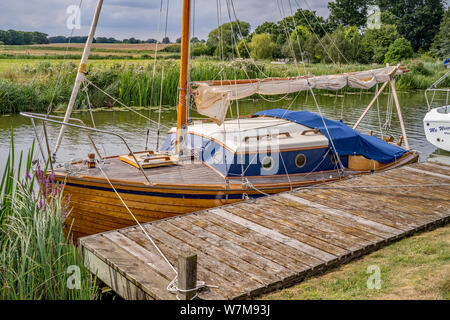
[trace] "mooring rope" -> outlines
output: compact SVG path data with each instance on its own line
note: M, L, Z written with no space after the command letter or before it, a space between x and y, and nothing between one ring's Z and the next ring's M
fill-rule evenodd
M218 286L206 284L204 281L197 281L196 288L184 290L177 287L176 283L178 279L178 272L149 234L137 219L130 209L111 182L109 178L102 168L99 161L97 159L96 163L102 174L105 178L117 196L136 223L151 243L156 249L161 256L169 266L174 272L176 276L173 279L168 285L166 289L170 292L176 294L179 292L188 292L197 291L200 289L206 287L218 288ZM198 296L198 291L191 299L192 300ZM179 299L178 295L175 296Z

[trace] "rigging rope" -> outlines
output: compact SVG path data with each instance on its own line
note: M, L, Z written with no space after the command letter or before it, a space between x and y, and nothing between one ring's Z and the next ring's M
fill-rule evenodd
M85 79L86 82L90 85L91 85L102 93L109 97L111 99L115 102L119 104L128 110L133 112L147 120L156 124L158 124L158 122L147 117L128 106L123 103L117 99L112 96L108 93L97 86L94 83L87 79ZM170 129L170 128L162 124L160 125L166 128L166 129Z

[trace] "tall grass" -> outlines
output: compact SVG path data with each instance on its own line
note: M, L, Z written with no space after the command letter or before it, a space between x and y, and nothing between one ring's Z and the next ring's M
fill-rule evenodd
M134 61L115 62L99 61L90 65L88 78L99 87L129 106L152 106L159 105L161 93L163 105L176 105L179 83L179 62L175 60L157 60L154 74L152 62ZM43 111L52 103L52 110L65 108L69 100L77 70L77 64L72 62L43 62L36 65L25 65L11 73L11 69L0 74L0 114L13 113L24 111ZM212 59L194 59L191 64L190 77L192 81L227 79L236 79L293 76L300 74L312 74L316 75L333 74L376 68L381 66L352 64L348 65L306 64L297 67L291 64L281 65L273 65L267 62L227 61L222 62ZM402 89L426 89L446 71L438 61L406 61L406 66L411 65L412 72L398 77L397 86ZM93 107L110 107L114 105L114 101L90 86L88 93ZM87 100L84 92L80 92L75 108L87 108ZM163 68L164 72L163 86L161 92L161 82Z
M32 167L31 163L34 147L28 152L25 176L19 172L22 162L22 153L20 154L18 166L14 166L14 143L12 139L11 148L8 160L2 175L1 191L0 259L0 299L15 300L29 300L44 299L48 300L63 299L93 299L96 295L96 279L91 279L90 275L83 265L82 257L72 241L66 239L63 229L63 222L67 213L66 200L62 197L61 187L53 182L51 176L46 175L38 166L35 173L31 174ZM72 270L80 270L79 278L69 278L75 275Z

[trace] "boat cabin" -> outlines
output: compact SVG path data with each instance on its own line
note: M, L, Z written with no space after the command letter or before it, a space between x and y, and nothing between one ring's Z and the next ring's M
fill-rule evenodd
M198 122L188 125L186 146L196 159L211 167L222 176L227 177L278 175L306 173L316 171L325 171L337 169L337 161L329 147L329 140L318 130L284 119L261 116L223 122L220 126L213 122ZM161 150L175 152L176 144L176 129L172 128Z

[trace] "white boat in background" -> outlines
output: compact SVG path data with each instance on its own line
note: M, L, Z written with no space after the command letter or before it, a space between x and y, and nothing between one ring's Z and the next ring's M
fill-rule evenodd
M424 119L425 132L427 140L434 145L439 148L450 152L450 105L441 107L432 109L426 115Z
M450 71L449 71L437 81L428 89L425 91L425 95L428 107L428 112L424 118L424 129L427 140L435 146L446 151L450 151L450 111L449 98L450 88L438 88L439 84L443 82L450 74ZM436 96L436 93L444 94L445 102L443 106L435 108L431 108ZM428 95L429 91L434 93L430 102Z

